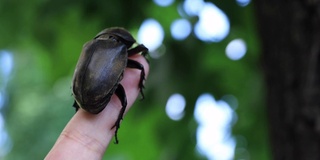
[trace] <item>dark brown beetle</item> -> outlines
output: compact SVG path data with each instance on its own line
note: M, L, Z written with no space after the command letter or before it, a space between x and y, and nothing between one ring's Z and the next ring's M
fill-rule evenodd
M145 46L141 44L131 48L136 41L129 32L122 28L114 27L112 28L108 28L102 31L92 40L86 43L84 46L75 70L72 83L72 90L75 101L73 105L76 109L76 111L81 108L93 114L98 114L104 109L109 102L112 95L115 93L121 101L122 107L117 120L112 128L116 127L115 136L115 143L118 144L117 133L118 129L127 105L127 101L125 91L123 87L120 83L123 77L125 67L134 68L141 70L140 79L138 86L143 99L144 98L143 89L144 87L143 82L145 79L145 73L143 65L136 61L127 58L131 56L140 53L145 56L148 50Z

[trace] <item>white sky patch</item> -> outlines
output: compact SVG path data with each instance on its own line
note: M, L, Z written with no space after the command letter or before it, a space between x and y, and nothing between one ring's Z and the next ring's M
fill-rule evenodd
M141 25L139 30L138 33L138 41L146 46L149 50L151 52L155 51L158 47L160 47L163 41L164 37L164 32L162 27L160 23L157 21L153 19L146 19Z
M197 16L203 7L204 3L204 1L202 0L185 0L183 4L183 8L187 15L192 16Z
M3 128L0 128L0 159L6 155L11 150L12 146L12 144L9 136L4 127L0 126L1 127ZM0 112L0 123L4 123L3 121L3 117Z
M173 0L153 0L154 2L155 3L160 6L165 7L169 6L170 5L175 1Z
M244 40L240 39L235 39L231 41L227 46L225 51L228 58L232 60L241 60L239 59L243 58L247 51L246 42L245 44Z
M0 51L0 70L3 77L4 75L4 78L8 77L11 72L13 68L13 58L11 53L7 51L3 50L4 51Z
M5 50L1 50L3 51L0 51L0 159L6 155L10 151L12 147L12 143L10 138L6 130L5 125L5 120L2 113L1 112L5 106L4 106L6 98L6 94L5 90L11 74L13 67L13 58L12 53L9 52Z
M183 40L189 36L190 34L192 29L191 24L188 20L184 19L178 19L174 21L173 21L171 25L171 33L173 38L177 40Z
M5 90L7 86L8 80L9 82L10 75L13 69L13 58L12 54L9 51L4 50L0 51L0 112L2 107L3 109L4 105L6 96Z
M230 27L230 23L228 18L225 13L212 3L208 2L203 5L203 7L199 13L199 20L195 25L195 26L194 30L196 35L200 40L210 42L219 42L225 38L229 33Z
M5 97L3 96L5 96L2 90L0 88L0 110L4 107Z
M184 115L184 111L186 104L185 98L180 94L174 94L169 97L169 98L166 105L166 110L167 116L171 119L176 121L181 119Z
M248 5L251 1L252 0L236 0L237 4L242 7L244 7Z
M212 95L208 94L202 94L198 99L196 103L194 114L196 120L199 124L197 131L197 149L201 154L205 155L208 159L213 160L229 160L233 159L235 151L236 143L235 139L232 137L231 130L233 119L235 113L227 103L221 100L216 101Z

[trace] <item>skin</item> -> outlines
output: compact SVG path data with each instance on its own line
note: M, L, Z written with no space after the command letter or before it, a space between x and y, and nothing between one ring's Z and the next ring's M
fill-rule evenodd
M110 101L103 111L96 115L89 113L80 108L65 127L53 147L47 155L45 159L50 160L60 159L95 160L102 159L103 156L110 142L112 142L115 131L115 127L111 129L114 125L116 121L121 108L121 104L117 96L113 95ZM126 92L128 104L126 109L126 113L130 109L134 102L137 98L139 94L138 84L140 77L140 70L126 68L123 79L120 83L122 84ZM135 55L129 58L140 62L144 66L146 75L148 75L149 70L149 66L145 59L140 55Z

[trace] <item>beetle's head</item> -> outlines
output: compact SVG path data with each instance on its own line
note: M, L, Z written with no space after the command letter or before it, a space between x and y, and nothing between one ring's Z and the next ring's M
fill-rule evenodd
M95 39L100 38L104 39L106 38L110 38L110 36L117 39L118 40L123 43L129 48L136 42L132 35L126 30L124 28L116 27L111 27L113 28L108 28L103 30L99 33L96 35Z

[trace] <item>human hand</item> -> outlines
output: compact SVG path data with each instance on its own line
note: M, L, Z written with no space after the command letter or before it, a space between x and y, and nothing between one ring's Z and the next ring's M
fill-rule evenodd
M80 108L72 118L66 126L60 135L55 144L51 150L47 155L45 159L47 160L56 159L75 159L80 160L82 159L87 160L102 159L107 147L112 139L114 135L116 127L113 127L118 117L120 110L122 107L120 101L117 96L113 95L110 101L103 111L98 114L92 114L87 112ZM138 85L140 78L140 70L127 68L125 71L123 79L120 83L122 84L125 90L128 104L125 113L130 109L140 92L139 91ZM129 58L135 60L141 63L144 67L146 75L147 77L149 70L149 66L145 58L141 55L135 55Z

